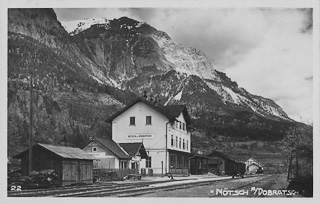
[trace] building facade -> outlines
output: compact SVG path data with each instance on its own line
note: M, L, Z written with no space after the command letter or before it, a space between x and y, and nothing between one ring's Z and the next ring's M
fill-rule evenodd
M188 174L189 166L189 157L191 146L190 119L185 105L172 105L164 106L156 105L150 102L140 98L138 98L124 108L119 111L109 118L107 121L112 124L112 140L118 143L133 143L142 142L148 155L148 159L142 159L140 166L148 171L152 169L154 174L163 174L167 173L180 174Z

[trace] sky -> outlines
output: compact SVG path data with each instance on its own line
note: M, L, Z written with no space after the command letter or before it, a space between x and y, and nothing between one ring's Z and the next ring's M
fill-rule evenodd
M262 96L274 100L292 119L306 123L312 123L313 63L313 30L312 9L301 8L211 8L120 8L107 8L55 9L59 21L79 20L86 18L97 18L104 17L111 19L127 16L139 21L145 22L159 30L166 32L175 42L187 47L193 47L204 52L217 70L223 72L240 86L253 94Z

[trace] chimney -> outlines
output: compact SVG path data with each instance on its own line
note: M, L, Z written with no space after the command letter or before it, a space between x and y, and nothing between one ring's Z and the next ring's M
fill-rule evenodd
M156 105L158 105L158 101L156 96L154 100L154 105L158 106Z
M153 100L152 95L150 95L149 100L151 103Z

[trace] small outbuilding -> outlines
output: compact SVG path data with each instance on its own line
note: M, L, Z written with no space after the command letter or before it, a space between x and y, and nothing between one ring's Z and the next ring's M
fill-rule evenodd
M250 158L245 162L246 168L246 172L249 174L254 174L256 173L258 169L263 170L263 165L255 159L254 158Z
M190 157L190 174L193 175L198 175L207 174L208 172L208 165L209 161L211 158L201 155L193 155L191 156Z
M89 154L94 156L100 160L94 162L94 168L102 169L137 169L141 170L140 163L141 159L147 159L148 157L147 153L142 142L132 143L122 143L116 144L113 140L106 138L92 138L90 142L82 149Z
M90 142L83 148L83 152L84 151L98 159L100 159L94 162L94 168L97 169L127 169L129 168L130 160L130 156L116 143L112 140L105 138L92 138Z
M228 155L222 152L217 151L213 151L209 154L205 156L210 157L210 159L208 162L208 167L210 170L212 172L218 175L225 175L229 174L227 173L231 168L235 162L235 160Z
M95 157L78 148L57 146L46 144L42 144L38 143L38 144L33 145L33 170L38 171L49 169L53 169L57 175L57 185L69 185L77 183L93 183L93 160L97 160ZM21 175L29 175L29 149L24 151L13 157L17 159L21 159Z

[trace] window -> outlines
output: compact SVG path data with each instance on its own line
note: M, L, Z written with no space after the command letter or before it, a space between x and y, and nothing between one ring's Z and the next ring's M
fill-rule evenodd
M146 125L151 125L152 124L151 120L151 116L146 116Z
M130 117L130 125L135 125L135 117Z
M127 162L125 161L121 161L120 164L120 169L127 169Z
M181 138L179 138L179 147L181 150Z
M174 139L172 134L171 137L171 146L174 146Z
M178 137L176 135L176 146L178 149Z
M186 128L186 124L184 123L183 123L183 128L184 132Z
M152 162L151 157L148 157L146 160L146 168L151 168L151 160Z
M175 121L175 126L178 130L178 121Z
M179 121L180 125L180 129L182 129L182 123L180 122Z
M177 156L177 167L180 168L182 167L182 156Z
M188 150L188 140L185 142L187 142L186 146L186 150Z
M185 139L183 139L183 149L185 149Z
M175 168L176 166L176 157L174 156L170 156L170 168Z
M97 152L98 150L98 148L96 147L92 147L92 152Z
M184 167L187 168L189 167L189 158L188 157L184 157Z

